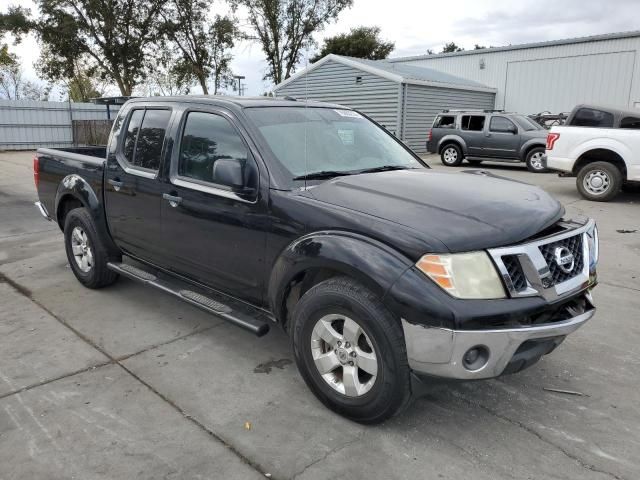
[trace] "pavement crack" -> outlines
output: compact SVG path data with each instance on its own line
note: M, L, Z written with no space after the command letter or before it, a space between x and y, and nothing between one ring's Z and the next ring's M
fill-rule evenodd
M0 394L0 400L18 394L25 392L38 387L42 386L83 373L97 369L106 366L115 364L110 359L109 361L103 362L70 372L45 380L26 386L20 388L16 390L2 394Z
M295 480L297 478L309 469L320 462L326 459L330 456L340 451L349 446L358 442L363 438L365 432L364 430L359 433L357 437L345 443L327 451L324 455L308 464L299 471L294 474L291 478L291 480Z
M560 452L565 456L575 462L581 467L587 470L605 475L617 480L625 480L625 478L608 471L599 468L592 464L586 462L578 456L570 452L561 446L555 443L524 423L501 414L482 404L473 401L457 393L453 393L454 396L469 405L483 410L493 416L499 419L517 427L536 437L541 441L552 447Z

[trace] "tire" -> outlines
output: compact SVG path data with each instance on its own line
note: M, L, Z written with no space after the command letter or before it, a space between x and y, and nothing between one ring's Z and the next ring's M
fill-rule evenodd
M399 323L388 311L377 296L360 284L346 277L335 277L327 280L313 287L300 299L293 312L292 345L297 366L305 382L317 398L330 409L354 421L365 424L374 424L382 422L406 408L411 398L411 381L403 332ZM315 362L320 362L320 357L327 361L324 376ZM349 339L358 346L349 344ZM372 354L376 364L371 362ZM327 337L331 343L322 339Z
M545 173L549 171L542 165L541 160L542 155L546 152L544 147L537 147L533 148L528 152L525 160L527 168L530 172L537 173Z
M590 163L581 168L577 176L576 182L577 188L581 195L588 200L605 202L611 200L618 195L622 188L624 181L622 173L616 166L610 163L602 161Z
M65 248L69 264L78 281L86 287L94 289L101 288L113 284L118 278L118 274L107 268L107 262L112 261L121 261L120 253L109 252L102 241L96 230L93 220L87 210L83 208L75 208L67 214L64 226L64 234ZM82 262L86 259L86 264Z
M444 165L451 167L458 166L462 163L463 159L463 155L461 150L459 146L455 144L451 143L444 146L441 151L441 160Z

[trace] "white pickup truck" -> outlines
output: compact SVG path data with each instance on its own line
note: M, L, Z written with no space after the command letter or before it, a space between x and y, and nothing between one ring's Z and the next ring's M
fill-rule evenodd
M640 110L624 110L586 105L578 105L570 114L564 126L553 127L547 137L546 152L546 168L557 171L565 175L577 177L577 187L582 196L592 201L608 201L614 198L626 183L640 182Z

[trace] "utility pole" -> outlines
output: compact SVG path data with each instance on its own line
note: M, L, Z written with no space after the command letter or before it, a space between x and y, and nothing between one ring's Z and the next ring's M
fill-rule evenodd
M238 91L238 95L241 96L243 95L243 89L242 80L243 80L247 77L240 75L234 75L234 79L237 79L238 83L237 85Z

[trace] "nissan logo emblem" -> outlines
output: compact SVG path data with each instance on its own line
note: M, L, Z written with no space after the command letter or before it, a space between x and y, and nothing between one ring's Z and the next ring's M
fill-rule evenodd
M570 273L573 269L575 264L575 260L574 256L568 248L564 247L557 247L554 251L554 258L555 262L562 272L566 273Z

